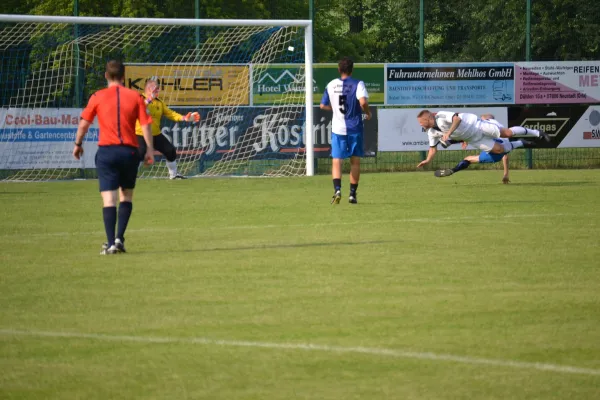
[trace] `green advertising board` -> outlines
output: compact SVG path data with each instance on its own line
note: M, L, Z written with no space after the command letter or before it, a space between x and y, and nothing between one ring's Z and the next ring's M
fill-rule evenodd
M378 104L383 105L385 99L384 95L385 77L384 64L367 64L355 63L352 75L355 79L362 80L365 84L369 97L369 103L374 105ZM339 78L338 65L333 64L315 64L313 70L313 77L316 82L319 89L314 99L314 104L319 104L326 85L333 79Z
M298 82L298 76L304 77L299 74L301 68L296 64L273 64L266 66L256 66L253 70L253 82L252 105L270 105L282 101L284 96L288 97L293 94L298 96L298 100L301 104L305 91L296 88L304 88L302 82ZM384 64L355 64L352 76L357 79L364 81L369 95L369 104L384 104ZM332 79L339 78L336 64L313 64L313 104L319 104L326 86Z

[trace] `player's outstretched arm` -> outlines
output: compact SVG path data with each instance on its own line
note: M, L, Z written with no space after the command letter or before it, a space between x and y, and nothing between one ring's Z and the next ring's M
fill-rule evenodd
M437 152L437 147L435 146L429 148L428 154L425 160L421 161L417 166L417 168L423 167L425 165L429 163L433 159Z
M189 112L185 115L180 114L167 107L163 102L162 107L162 113L164 117L172 121L177 122L181 121L188 122L199 122L201 118L199 112Z
M199 122L201 118L199 113L197 112L189 112L185 116L184 115L182 120L186 122Z

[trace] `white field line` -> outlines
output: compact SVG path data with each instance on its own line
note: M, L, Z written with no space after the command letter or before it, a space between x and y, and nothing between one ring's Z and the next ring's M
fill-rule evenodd
M524 362L511 360L491 359L425 352L406 351L396 349L361 347L348 347L321 345L306 343L281 343L214 339L198 337L190 337L186 338L116 335L69 332L32 331L8 329L0 329L1 336L29 337L64 338L71 339L87 339L100 341L169 344L199 345L214 346L259 348L287 350L317 351L344 354L361 354L431 361L443 361L471 365L482 365L520 369L546 371L558 373L600 376L600 369L594 369L571 366L544 363Z
M453 216L434 218L404 218L396 219L346 222L338 221L319 223L293 224L247 225L217 226L186 226L174 228L164 227L128 229L127 233L136 232L144 233L157 232L166 232L187 230L189 231L200 230L205 232L210 231L251 230L268 229L305 228L314 228L336 226L375 224L377 225L395 223L405 223L409 222L420 223L441 223L484 220L499 223L517 223L519 219L523 218L536 219L543 219L535 223L553 223L550 218L567 216L580 217L585 217L596 216L596 214L590 213L579 214L571 213L559 213L557 214L510 214L490 216ZM95 231L46 232L34 233L26 233L22 234L23 238L33 237L96 235L103 236L104 233L100 230ZM20 234L16 233L6 234L8 233L0 234L0 238L19 238Z

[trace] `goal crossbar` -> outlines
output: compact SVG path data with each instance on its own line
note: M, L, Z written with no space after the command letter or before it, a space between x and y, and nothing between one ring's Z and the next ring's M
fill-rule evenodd
M189 26L285 26L308 27L312 27L312 21L308 20L275 20L225 19L178 19L156 18L132 18L110 17L86 17L64 16L50 16L20 15L0 14L0 21L11 22L46 23L90 24L101 25L159 25L174 26L178 25Z

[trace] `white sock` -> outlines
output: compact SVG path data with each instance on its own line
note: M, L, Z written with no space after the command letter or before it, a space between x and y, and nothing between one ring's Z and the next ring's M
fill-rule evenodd
M538 130L528 129L524 127L519 126L515 126L510 128L514 135L526 135L531 136L540 137L540 133Z
M519 148L524 146L523 142L520 140L516 140L518 141L509 142L513 145L512 146L514 149Z
M511 143L510 141L506 140L505 139L502 143L504 148L505 153L509 153L514 147Z
M173 177L177 175L177 165L176 161L167 161L166 163L167 169L168 167L170 177Z

